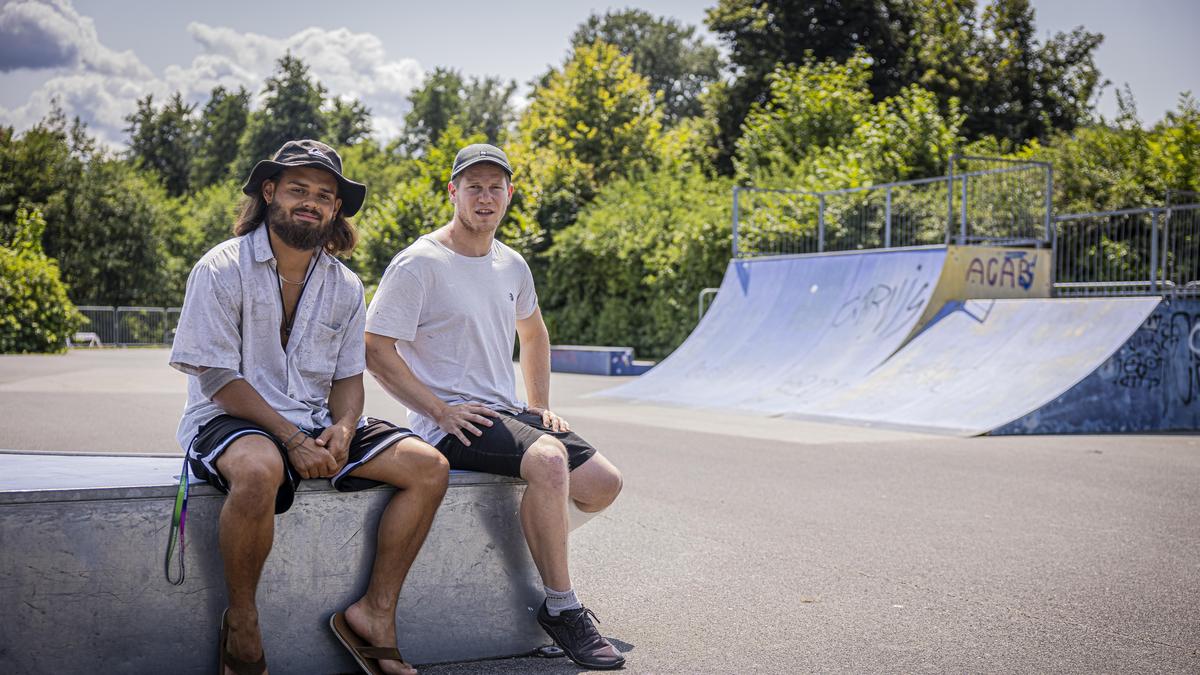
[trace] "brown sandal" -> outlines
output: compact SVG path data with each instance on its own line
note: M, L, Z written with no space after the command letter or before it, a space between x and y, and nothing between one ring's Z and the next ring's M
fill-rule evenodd
M384 660L405 662L399 650L394 647L376 647L369 644L350 627L343 612L336 612L330 618L330 627L338 639L350 653L363 672L373 675L385 675L379 667L378 662Z
M241 660L228 651L228 640L229 628L227 620L228 608L222 614L219 642L219 675L225 675L227 666L237 675L260 675L266 671L265 651L254 663Z

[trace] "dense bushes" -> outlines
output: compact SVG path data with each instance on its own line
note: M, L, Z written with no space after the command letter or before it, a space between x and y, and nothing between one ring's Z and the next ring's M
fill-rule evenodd
M1200 188L1200 112L1190 96L1153 127L1138 121L1129 93L1115 122L1097 118L1090 106L1098 75L1090 57L1099 37L1080 30L1038 43L1028 2L991 0L981 14L975 1L947 4L924 0L900 8L870 2L851 22L837 8L797 14L784 3L721 0L709 16L709 28L727 43L734 67L715 79L716 52L684 28L633 10L594 17L573 37L567 57L536 80L522 107L510 101L516 85L436 68L412 94L403 136L384 142L370 136L370 111L325 89L296 57L285 56L261 93L215 89L207 105L145 97L129 119L130 147L120 152L98 148L77 120L72 125L59 110L22 134L0 126L0 243L12 241L18 208L38 209L45 219L44 253L5 247L5 301L42 314L25 321L7 303L0 321L7 333L37 325L56 350L73 318L60 306L63 286L78 303L178 305L190 266L210 247L229 236L245 172L286 138L317 135L339 148L348 176L368 184L367 202L355 220L363 236L349 263L371 291L395 253L452 217L446 187L454 152L464 144L489 139L505 147L514 166L516 194L498 236L530 261L554 343L617 343L660 358L674 349L694 327L696 293L719 282L729 257L732 185L786 189L789 194L743 192L741 245L788 253L816 235L818 199L789 191L821 191L942 174L951 152L1051 161L1055 168L1055 209L1064 212L1161 204L1169 191L1190 202ZM946 192L935 187L893 193L893 221L921 224L893 231L892 245L943 242ZM885 209L879 194L853 193L826 198L825 239L828 250L879 246L884 242L860 226L865 211ZM44 305L27 303L36 284L45 284Z
M40 242L45 223L40 213L18 209L14 228L6 228L6 239L0 247L0 353L60 352L65 350L67 337L85 322L69 299L56 262L43 253Z
M663 357L675 348L696 325L696 295L705 287L718 285L730 254L729 196L733 181L709 178L697 171L681 172L663 170L640 178L620 179L603 190L575 224L561 231L550 251L547 278L540 288L541 301L553 336L559 342L634 346L640 356Z

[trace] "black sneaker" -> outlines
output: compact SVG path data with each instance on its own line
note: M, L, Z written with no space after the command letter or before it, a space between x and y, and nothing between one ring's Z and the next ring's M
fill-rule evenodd
M537 619L540 625L571 660L580 666L591 669L618 669L624 665L625 659L615 647L597 631L592 619L596 619L594 612L586 608L564 611L557 617L550 616L544 601L538 612Z

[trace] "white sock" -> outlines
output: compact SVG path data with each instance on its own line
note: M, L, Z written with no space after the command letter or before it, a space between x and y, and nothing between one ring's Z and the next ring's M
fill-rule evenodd
M552 616L558 616L564 611L582 608L582 606L572 588L565 591L558 591L545 586L547 612Z
M602 512L604 510L593 512L585 512L581 510L573 499L568 499L569 531L574 531Z

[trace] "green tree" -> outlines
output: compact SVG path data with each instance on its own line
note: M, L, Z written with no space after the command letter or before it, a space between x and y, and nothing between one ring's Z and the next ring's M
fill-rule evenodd
M1032 138L1045 138L1054 130L1069 131L1089 120L1101 83L1092 53L1104 40L1101 35L1077 29L1069 33L1058 33L1044 44L1037 43L1035 28L1035 11L1028 0L995 0L984 10L978 49L985 76L977 96L967 99L967 131L973 137L989 135L1020 142Z
M404 137L404 145L412 151L419 151L426 147L437 143L442 133L460 113L463 82L461 75L454 69L438 67L426 75L422 85L411 92L409 98L411 109L405 116Z
M574 224L560 232L548 254L548 282L540 287L541 302L553 340L559 343L632 345L640 356L663 357L680 344L695 326L697 293L703 288L718 285L730 255L730 190L733 183L727 179L712 179L696 168L680 170L672 166L635 179L619 178L605 187Z
M845 61L861 50L871 62L872 75L869 86L877 101L896 94L912 83L936 94L942 114L961 111L965 116L964 130L970 139L991 135L1019 143L1032 138L1045 138L1055 130L1070 130L1089 120L1093 113L1095 96L1103 85L1092 55L1103 37L1082 29L1057 34L1042 44L1036 39L1033 10L1028 0L991 0L979 19L975 0L834 0L818 3L789 3L772 0L721 0L708 14L708 26L727 46L738 77L719 96L720 164L723 171L732 170L732 157L743 123L753 104L765 105L770 94L769 75L777 65L798 66L810 59Z
M516 83L510 80L506 82L496 77L473 77L464 84L462 110L456 121L463 130L470 134L481 134L488 143L502 143L515 117L511 102L512 97L516 90Z
M137 101L137 111L125 118L129 125L126 130L129 134L129 156L136 166L156 173L170 196L179 196L187 192L190 186L189 178L192 159L196 151L195 120L193 116L195 105L185 103L180 93L176 92L161 110L155 108L152 94Z
M348 101L335 97L325 114L327 131L324 137L326 142L335 147L339 148L352 145L368 137L371 131L371 111L358 101Z
M868 85L871 78L870 65L864 55L842 63L828 60L793 68L781 67L770 76L770 101L752 108L737 147L737 176L743 182L811 190L821 190L906 179L914 176L935 175L942 170L946 157L957 147L962 118L953 102L948 116L941 113L936 95L913 84L891 97L875 102Z
M513 117L510 101L515 90L515 83L490 77L465 80L457 70L438 67L427 75L421 86L415 89L409 97L412 108L406 116L403 144L411 153L418 154L428 147L439 143L443 132L452 124L469 134L482 134L485 142L496 143L501 141Z
M364 210L370 207L412 171L412 160L401 151L399 139L385 146L371 139L364 139L353 145L339 148L343 163L343 172L350 179L365 183L368 187Z
M39 211L29 211L22 207L17 210L13 226L0 241L0 353L61 352L65 350L67 337L83 324L84 319L68 298L65 285L61 281L57 264L43 252L41 241L46 224Z
M725 97L720 116L720 167L727 172L732 168L732 157L742 122L753 104L766 102L769 90L768 76L779 65L797 66L809 59L844 61L863 50L873 63L872 92L879 97L889 96L904 85L901 78L913 18L909 3L902 0L830 0L823 2L785 2L778 0L721 0L707 12L707 26L728 48L730 60L739 74Z
M61 109L56 107L45 118L23 133L17 134L12 127L0 127L0 224L14 225L17 210L23 205L40 209L59 197L67 186L79 179L86 159L94 149L94 144L82 131L79 122L70 127Z
M46 254L57 259L73 300L80 304L165 305L180 302L183 280L168 277L166 261L170 258L166 245L171 224L168 196L155 178L136 170L126 162L106 157L92 157L77 181L69 185L58 199L52 199L46 210L47 227L44 238Z
M1059 132L1045 145L1034 143L1015 154L1053 162L1055 174L1055 209L1062 214L1163 205L1167 191L1200 192L1200 107L1191 95L1182 94L1176 109L1147 129L1138 116L1132 95L1127 91L1118 92L1119 114L1114 122L1089 125L1069 133Z
M322 85L310 77L308 67L289 52L278 60L276 71L266 82L262 109L251 113L245 130L240 141L234 176L246 176L258 161L269 158L288 140L309 138L320 139L326 135L326 118L322 110L326 90Z
M621 176L632 176L654 167L658 159L655 148L661 135L661 111L657 108L647 79L633 70L631 59L611 45L599 42L577 48L561 69L554 70L532 93L532 100L518 124L519 142L512 144L510 155L525 187L536 223L546 233L539 246L548 246L554 232L572 223L580 209L607 183Z
M196 124L196 152L191 161L189 180L192 189L201 189L231 177L230 166L237 159L238 143L246 127L249 113L250 92L241 87L235 92L227 91L223 86L214 88Z
M901 63L900 82L916 84L936 95L944 112L948 112L949 104L953 99L959 101L962 108L969 111L971 103L979 96L981 87L987 75L979 49L979 31L975 0L913 0L911 17L915 39L909 39L906 44L906 51Z
M234 236L233 228L237 215L237 208L242 197L240 181L230 179L200 189L175 202L173 212L166 218L171 225L167 229L171 262L182 266L171 274L182 274L185 278L192 265L206 252L217 244Z
M631 58L633 69L647 78L650 91L661 92L664 123L671 127L684 119L702 115L704 109L699 96L719 78L723 66L719 50L695 35L695 27L682 25L674 19L656 17L644 10L626 9L600 15L594 14L576 30L571 39L572 46L576 48L600 41L616 46L623 54Z

